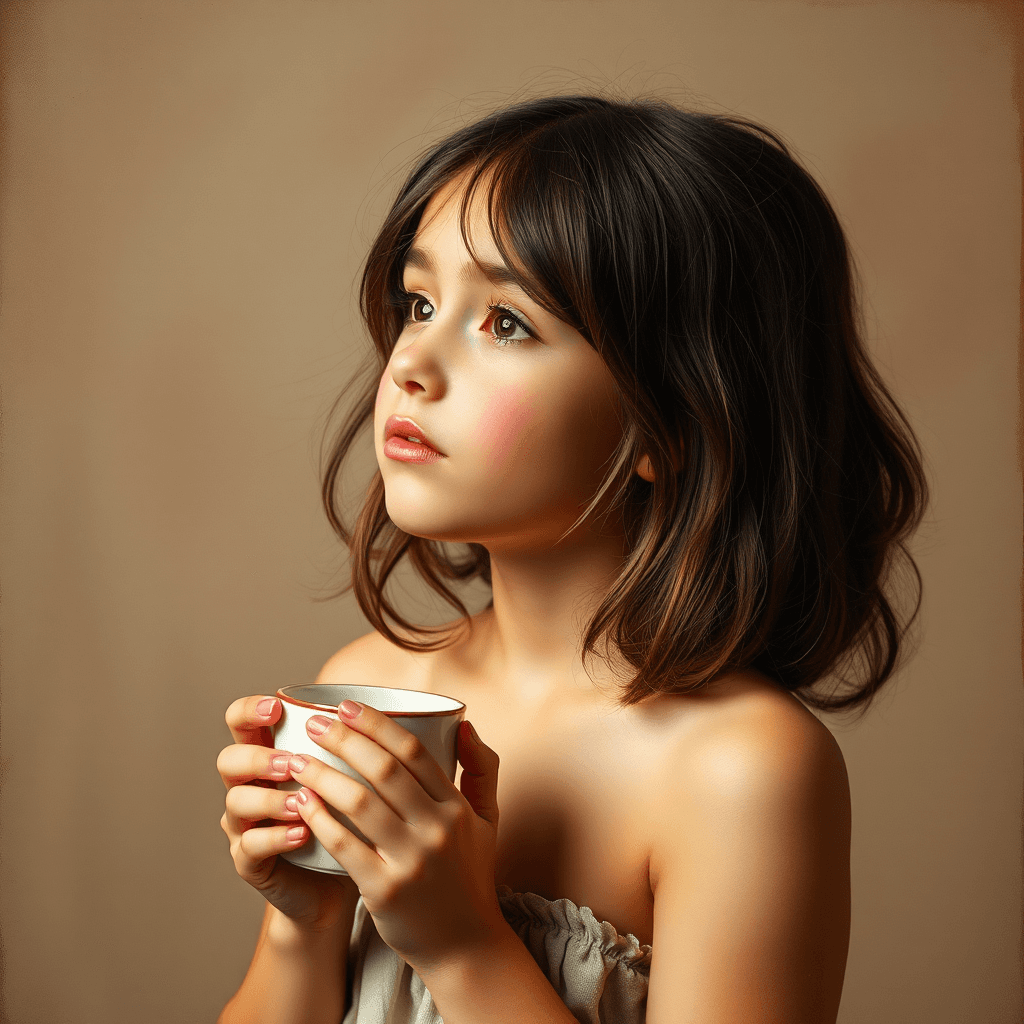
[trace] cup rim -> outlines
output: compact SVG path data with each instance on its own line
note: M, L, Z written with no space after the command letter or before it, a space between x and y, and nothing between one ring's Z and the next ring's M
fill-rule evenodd
M458 707L446 710L428 711L388 711L374 708L380 713L390 717L441 717L460 714L466 710L466 705L452 696L426 691L412 690L402 687L387 687L370 684L295 683L278 688L275 695L283 701L294 705L337 715L337 705L324 704L305 701L284 692L293 688L327 685L353 685L371 689L394 690L433 696L456 702Z

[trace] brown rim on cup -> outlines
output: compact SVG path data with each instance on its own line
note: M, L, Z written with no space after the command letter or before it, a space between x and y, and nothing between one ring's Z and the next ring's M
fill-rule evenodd
M393 710L389 711L376 708L372 709L390 717L439 717L458 714L466 708L465 704L450 696L398 687L383 687L372 684L316 683L307 683L303 684L290 684L278 689L275 694L281 700L294 705L337 715L337 705L323 704L305 701L290 695L285 691L298 688L308 688L316 686L351 686L369 689L388 690L403 690L407 692L437 697L443 700L453 701L458 706L447 710L427 711Z

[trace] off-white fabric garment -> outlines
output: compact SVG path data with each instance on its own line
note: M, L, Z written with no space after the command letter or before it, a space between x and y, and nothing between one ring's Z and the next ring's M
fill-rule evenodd
M621 936L610 922L598 922L590 909L564 899L551 902L534 893L513 893L508 886L499 886L497 891L503 915L521 939L568 1008L582 1024L642 1024L645 1020L652 946L640 943L634 935ZM361 898L357 905L349 951L348 969L353 1001L341 1024L444 1024L419 976L382 941Z

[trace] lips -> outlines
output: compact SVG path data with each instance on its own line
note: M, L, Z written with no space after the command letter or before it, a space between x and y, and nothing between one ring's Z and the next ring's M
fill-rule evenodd
M413 462L430 462L445 457L430 441L420 427L410 418L393 415L386 420L384 432L385 442L383 451L386 457L400 461Z

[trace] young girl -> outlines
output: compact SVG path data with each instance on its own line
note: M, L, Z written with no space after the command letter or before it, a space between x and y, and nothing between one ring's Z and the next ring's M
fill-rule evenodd
M322 487L329 519L352 553L352 588L375 630L332 657L318 681L374 683L446 694L466 703L457 788L411 735L374 709L353 705L315 738L371 781L376 794L323 764L271 748L280 702L265 695L236 700L225 715L234 740L217 762L228 790L223 825L237 872L268 899L251 969L220 1020L364 1024L560 1022L826 1024L838 1014L849 936L849 793L842 753L810 710L863 709L894 670L907 624L885 589L898 563L916 572L903 544L921 516L926 492L916 440L864 352L844 234L825 196L773 133L738 118L683 112L663 102L558 96L504 109L437 144L410 174L368 255L360 304L377 352L372 381L337 436ZM462 616L440 630L409 623L383 592L402 555ZM338 486L342 463L359 431L372 421L379 471L353 528L342 524ZM350 876L315 874L279 859L315 834ZM450 584L479 577L492 587L492 603L470 616ZM361 842L326 812L327 804L346 814L374 844ZM295 795L270 787L291 778L304 787Z

